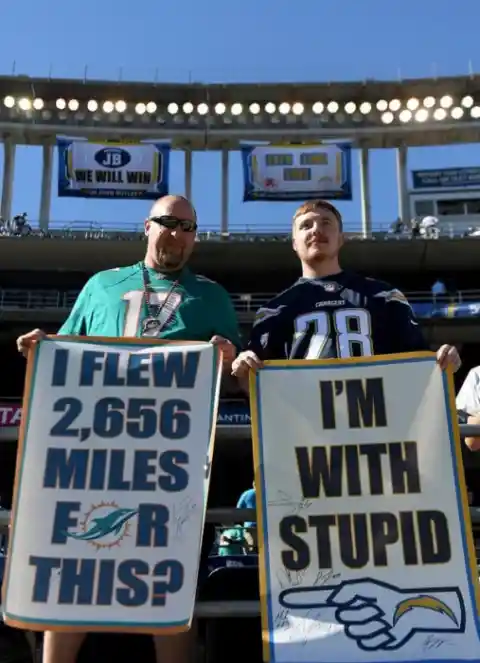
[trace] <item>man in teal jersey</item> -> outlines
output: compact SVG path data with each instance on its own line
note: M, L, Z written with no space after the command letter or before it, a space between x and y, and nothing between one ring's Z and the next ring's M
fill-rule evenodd
M79 335L117 337L154 337L172 340L200 340L220 343L227 361L233 359L235 347L240 348L240 336L236 317L229 295L219 284L192 273L186 265L194 247L196 231L196 215L190 204L183 198L168 196L156 202L145 224L145 232L148 238L147 252L144 260L133 265L100 272L91 277L81 292L68 318L59 331L59 335ZM31 344L44 335L40 330L35 330L17 339L18 350L25 353ZM221 341L214 337L222 337Z
M89 280L81 292L68 318L59 331L59 335L78 335L112 337L148 337L175 340L209 341L221 347L225 370L229 371L237 350L241 345L239 329L234 309L228 294L219 284L192 273L186 265L194 247L197 225L195 210L185 198L178 196L166 196L155 203L145 223L145 233L147 237L147 248L144 260L131 266L116 268L98 273ZM83 633L60 633L46 632L44 642L43 663L74 663L84 638ZM193 630L186 633L154 637L157 663L188 663L192 658ZM26 356L31 344L46 336L42 330L37 329L17 338L17 349Z

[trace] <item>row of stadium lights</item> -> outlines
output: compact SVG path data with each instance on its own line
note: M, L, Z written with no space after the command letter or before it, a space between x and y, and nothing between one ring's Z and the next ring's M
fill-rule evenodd
M404 123L411 121L424 122L430 118L430 112L435 120L441 121L449 116L456 120L462 118L467 110L473 119L480 119L480 106L474 105L474 99L470 96L465 96L459 105L455 106L453 98L447 95L438 101L430 95L422 100L410 98L405 105L397 98L389 101L380 100L375 104L376 110L381 113L381 119L384 124L391 124L395 118L394 113L398 113L398 119ZM15 99L11 95L4 98L4 106L12 110L16 106L21 110L26 112L32 110L41 111L46 104L39 97L32 100L25 98ZM303 114L305 110L304 104L299 102L291 104L285 102L278 105L270 102L263 106L264 113L272 115L278 112L282 115L294 114L298 116ZM85 104L89 112L94 113L100 110L108 114L113 112L122 113L127 112L127 102L120 100L115 102L107 100L100 105L97 101L92 99ZM364 102L358 105L354 102L347 102L342 109L348 115L353 115L358 111L363 115L368 115L375 107L369 102ZM313 102L311 111L318 116L326 110L330 115L340 111L340 105L335 101L330 101L325 105L321 102ZM224 103L217 103L213 108L215 115L222 115L228 111L235 117L245 112L241 103L235 103L228 109ZM182 105L181 110L184 114L189 115L195 111L202 116L209 115L210 107L202 102L195 107L190 101ZM68 110L75 112L80 109L80 101L74 100L56 99L56 107L59 111ZM139 115L154 114L157 110L157 104L153 101L146 103L136 103L134 112ZM253 115L258 115L262 110L260 103L251 103L247 110ZM180 107L174 102L167 105L167 111L171 116L180 113ZM432 110L438 103L439 107Z

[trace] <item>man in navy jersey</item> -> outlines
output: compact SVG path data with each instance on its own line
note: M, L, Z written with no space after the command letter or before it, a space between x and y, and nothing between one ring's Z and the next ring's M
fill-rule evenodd
M264 360L342 358L411 352L429 349L407 300L401 292L384 282L342 270L339 264L339 253L343 244L342 219L337 209L327 201L313 200L304 204L297 210L293 222L293 247L302 265L302 277L288 289L278 295L257 312L247 350L239 354L232 366L232 373L237 376L242 387L248 392L248 371L260 368ZM456 371L461 363L456 347L445 345L438 350L437 359L442 368L452 365Z

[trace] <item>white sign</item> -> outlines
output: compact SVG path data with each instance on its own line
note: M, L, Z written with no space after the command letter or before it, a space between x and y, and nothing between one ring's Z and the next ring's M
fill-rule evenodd
M42 341L29 359L23 418L23 430L18 457L12 530L4 591L4 617L7 624L31 629L118 630L150 633L188 629L192 620L208 489L207 470L212 454L221 369L218 352L211 344L154 344L148 341L111 341L63 340L59 337Z
M98 143L80 139L57 139L59 158L58 195L62 197L132 198L141 199L156 199L168 193L169 183L169 164L170 146L165 143Z
M291 201L318 198L329 198L345 200L352 200L351 153L350 144L332 144L296 145L271 145L245 146L241 147L244 176L244 201L265 200Z
M258 373L252 394L256 473L260 523L265 541L261 570L261 587L265 653L273 663L351 663L480 660L478 580L461 459L460 441L455 419L451 377L441 372L430 352L406 357L322 362L273 362Z

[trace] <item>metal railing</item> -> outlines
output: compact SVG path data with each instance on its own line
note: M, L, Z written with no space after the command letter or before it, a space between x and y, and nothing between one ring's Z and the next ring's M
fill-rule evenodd
M0 309L5 311L30 310L59 310L71 310L80 290L63 291L44 289L40 290L4 288L0 290ZM260 293L256 294L242 293L234 293L230 295L236 312L255 312L259 307L264 306L276 293ZM443 295L436 298L437 303L447 303L480 302L480 290L460 290L452 295ZM410 302L433 302L434 298L431 292L425 291L405 292Z
M79 221L51 221L46 230L41 230L39 221L28 221L27 227L17 234L0 230L0 240L4 237L36 237L46 239L52 238L75 239L113 239L144 240L143 222L119 222L113 220L109 222ZM250 223L230 223L227 232L223 232L219 226L211 224L206 225L202 224L197 237L198 241L219 241L223 240L252 241L272 240L283 241L289 239L291 232L290 221L283 223L266 223L262 221ZM426 239L422 236L412 238L411 233L394 233L391 229L391 224L376 224L366 237L359 222L346 222L344 224L344 231L350 239L363 239L367 238L399 240ZM442 220L438 227L439 237L450 238L468 237L474 240L480 236L471 235L467 229L468 219L463 223L449 223Z
M258 616L260 612L260 601L213 601L205 602L200 601L195 606L195 616L206 618L222 618ZM207 509L206 519L208 523L224 524L234 524L243 521L256 521L256 509L221 508ZM480 435L480 426L466 425L460 425L461 437ZM8 532L11 515L10 511L0 511L0 532ZM480 508L472 507L470 511L471 521L474 526L480 525Z

